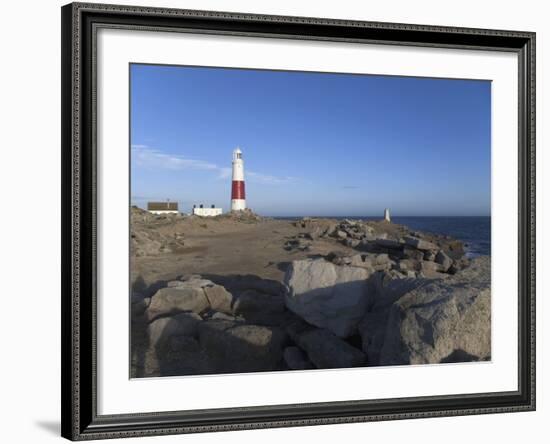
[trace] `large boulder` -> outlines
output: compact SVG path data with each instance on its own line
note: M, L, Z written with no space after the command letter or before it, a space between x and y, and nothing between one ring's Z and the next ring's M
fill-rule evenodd
M403 250L403 256L405 259L409 259L419 262L417 261L421 261L424 259L425 253L421 250L416 249L409 246L405 246Z
M462 258L465 252L464 249L464 245L462 241L458 240L451 239L446 241L444 247L445 253L454 260L458 260Z
M232 275L226 276L208 275L207 277L218 285L204 287L210 305L213 310L244 319L247 323L265 325L281 325L289 313L286 309L284 299L285 287L281 282L269 279L264 279L254 275Z
M380 351L379 364L384 365L437 363L461 360L483 360L490 359L491 342L490 257L480 257L473 261L470 267L445 280L435 280L410 291L393 304L389 314L383 346Z
M356 267L335 265L322 259L294 260L285 273L285 282L287 289L285 300L287 308L315 326L328 329L339 337L347 337L354 334L358 323L364 315L369 304L369 288L367 280L370 273L367 269Z
M403 248L403 244L398 240L394 239L387 239L379 238L374 241L374 242L377 246L388 249L399 249Z
M370 282L374 296L372 305L358 325L358 330L362 340L362 349L367 355L368 365L379 365L380 357L380 350L384 344L386 333L386 328L390 311L392 305L404 295L417 288L428 284L430 281L426 279L408 278L396 278L392 272L379 272L371 277Z
M203 320L200 316L194 313L181 313L172 317L165 317L155 320L148 325L148 330L149 346L155 347L158 353L167 352L167 346L173 338L180 336L188 336L192 337L197 336L198 328L198 324Z
M209 278L217 284L222 286L235 296L237 296L241 293L247 290L255 290L259 292L266 293L275 296L284 294L284 286L279 281L261 278L255 275L232 275L228 276L209 276Z
M209 307L209 303L202 288L168 287L159 290L152 298L149 306L146 311L147 319L151 321L160 317L188 311L198 313L202 312Z
M419 270L420 266L419 262L413 259L401 259L397 264L397 269L400 271L405 273L409 271L415 271Z
M285 302L283 294L273 295L250 289L240 293L233 306L233 313L243 317L249 322L262 324L267 323L269 324L278 322L282 314L286 311Z
M351 248L355 248L356 247L360 244L360 240L352 238L346 238L344 242L345 245Z
M142 360L143 372L142 376L161 376L195 374L201 374L210 372L210 366L201 349L197 340L198 326L202 320L200 316L190 311L172 316L164 317L153 320L147 327L145 331L147 336L146 347L141 356Z
M336 265L347 265L355 267L365 268L371 273L378 271L386 270L390 269L393 262L389 258L388 254L373 254L369 253L363 254L357 254L349 256L333 252L328 255L325 258Z
M446 253L441 250L436 254L435 258L435 262L441 265L441 268L443 272L447 272L453 263L453 261Z
M425 250L423 254L423 260L428 261L434 261L436 256L436 252L432 250Z
M285 347L283 354L285 363L286 363L289 369L295 370L299 370L310 369L314 368L313 364L309 360L306 354L298 347L295 346Z
M229 315L223 312L213 311L212 311L207 314L209 315L208 319L215 319L233 321L237 321L244 322L244 319L240 317L232 316L234 315Z
M358 325L358 329L362 340L362 349L367 357L367 362L369 366L374 366L379 365L380 357L380 350L384 344L386 328L388 319L389 310L379 310L377 311L367 313Z
M143 376L151 377L162 376L175 376L214 373L207 357L201 349L197 339L191 336L172 336L162 343L162 347L150 347L145 353L145 358Z
M421 261L419 265L419 270L422 277L434 279L439 278L444 278L448 277L444 274L445 270L446 272L445 267L436 262L428 261Z
M420 238L407 236L403 239L406 245L417 249L426 251L427 250L438 250L438 246L435 244L429 241Z
M143 315L150 303L150 298L144 296L143 294L136 291L131 291L131 308L132 316L135 317Z
M200 313L210 308L217 310L231 313L231 294L226 291L223 287L216 285L209 280L201 278L197 276L193 276L187 280L181 281L172 281L167 283L167 287L159 289L153 296L145 314L148 320L151 321L160 317L168 316L183 312L189 312Z
M404 295L417 288L430 282L428 279L406 278L399 278L395 276L393 270L388 272L379 272L374 274L369 280L372 290L372 302L370 311L377 311L389 309L391 305Z
M227 291L223 286L217 285L205 285L203 288L211 309L227 314L231 314L233 311L233 298L232 294Z
M340 239L346 239L347 237L347 233L345 231L339 230L337 231L336 232L336 237Z
M287 336L280 328L238 323L222 320L207 320L199 324L198 329L199 342L201 347L207 354L214 369L220 372L244 372L276 370L282 366L283 350L287 341Z
M324 329L310 329L297 336L297 343L300 348L305 351L310 361L318 368L344 368L361 366L366 363L366 355L360 350L354 347L345 341L339 338L329 331Z
M308 234L312 240L317 238L331 235L337 227L337 223L331 220L321 219L304 218L300 220L293 223L293 225L299 228L304 228L308 230Z

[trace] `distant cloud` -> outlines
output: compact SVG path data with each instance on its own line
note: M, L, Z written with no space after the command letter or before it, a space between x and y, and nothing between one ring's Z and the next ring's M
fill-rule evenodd
M232 169L228 167L221 167L213 163L200 160L187 158L179 155L169 154L142 144L134 144L132 147L132 160L133 164L149 168L164 169L179 171L188 169L197 170L204 170L211 171L217 174L219 179L226 179L231 177ZM279 185L291 182L296 178L288 177L279 177L251 171L246 171L246 177L253 182L274 185Z
M277 185L284 184L292 182L296 180L296 178L290 177L278 177L259 173L252 171L247 171L246 175L254 182L268 184Z
M133 161L137 165L151 168L155 168L175 170L195 169L196 170L210 170L219 173L221 178L225 173L225 169L221 168L214 164L200 160L186 158L182 156L167 154L159 150L151 148L146 145L132 145L132 151Z

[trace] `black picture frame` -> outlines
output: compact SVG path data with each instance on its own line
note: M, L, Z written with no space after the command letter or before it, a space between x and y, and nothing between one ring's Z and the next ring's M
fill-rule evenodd
M525 411L535 410L535 33L529 32L461 28L314 18L276 16L79 3L62 6L62 80L62 372L62 437L77 440L309 425ZM97 414L96 347L96 177L95 40L98 27L191 32L362 43L367 43L514 52L519 62L519 135L518 143L519 177L518 191L519 195L519 269L518 390L510 392L355 401L248 407L101 416Z

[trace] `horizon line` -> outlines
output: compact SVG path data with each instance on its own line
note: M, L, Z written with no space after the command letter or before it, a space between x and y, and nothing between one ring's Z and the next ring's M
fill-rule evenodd
M249 208L252 211L261 216L269 217L284 218L309 217L314 218L383 218L383 214L375 213L377 214L347 214L343 213L339 214L327 214L329 213L321 214L310 213L304 214L265 214L260 212L256 213L253 209ZM408 217L491 217L491 214L390 214L391 218ZM135 206L147 211L145 204L142 206L135 201L145 202L149 199L135 199L134 202L130 202L130 206ZM170 202L182 203L182 200L170 200ZM225 213L230 212L230 210L226 210L222 207ZM185 210L179 212L186 214Z
M383 215L294 215L296 216L288 215L275 215L267 217L277 217L281 218L290 217L300 217L323 218L321 217L330 218L378 218L383 219ZM462 215L450 214L440 215L425 214L421 215L391 215L391 218L410 217L491 217L491 215L476 215L478 214L470 215Z

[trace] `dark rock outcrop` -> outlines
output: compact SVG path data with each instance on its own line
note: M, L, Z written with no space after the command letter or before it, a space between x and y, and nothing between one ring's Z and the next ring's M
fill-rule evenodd
M446 253L441 250L439 250L436 255L435 258L435 262L441 265L441 271L446 272L447 272L453 263L453 261Z
M290 346L285 348L283 354L285 363L290 369L295 370L300 370L311 369L315 368L314 366L308 358L306 353L298 347L294 346Z
M252 289L248 289L241 293L236 299L233 309L233 314L242 316L250 322L264 324L272 324L278 320L286 312L285 303L283 294L273 295Z
M342 368L362 366L366 363L366 355L360 350L352 346L326 329L311 329L297 336L297 343L300 348L306 352L309 359L317 368Z
M237 323L220 320L209 320L199 324L198 329L199 343L210 359L213 369L220 372L244 372L274 370L278 369L282 366L283 350L288 340L283 330L279 328Z
M172 317L166 317L155 320L148 325L148 330L149 344L161 353L170 351L170 347L166 347L174 337L185 336L196 337L198 332L198 325L202 318L198 315L194 313L181 313Z

